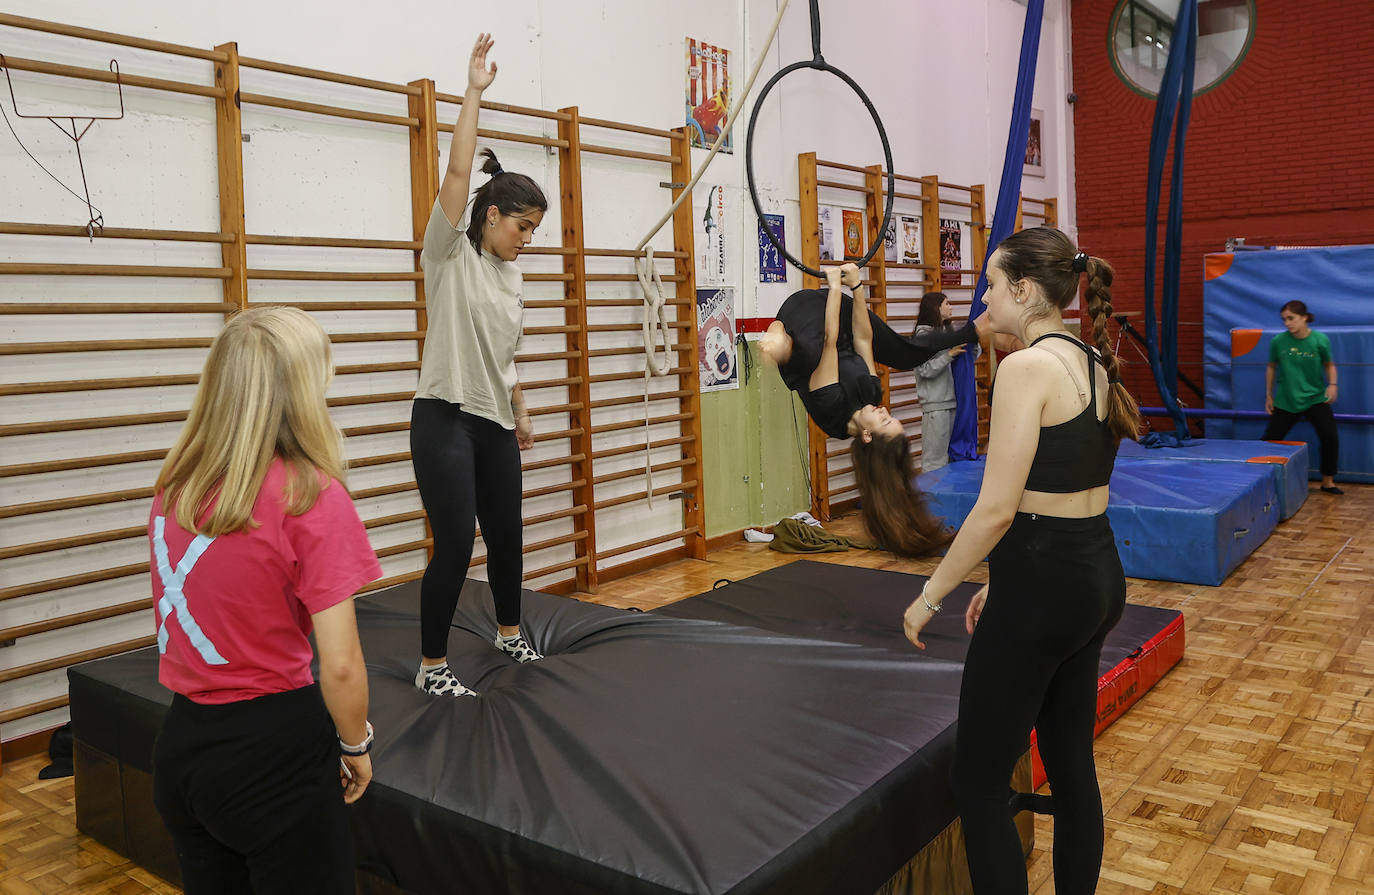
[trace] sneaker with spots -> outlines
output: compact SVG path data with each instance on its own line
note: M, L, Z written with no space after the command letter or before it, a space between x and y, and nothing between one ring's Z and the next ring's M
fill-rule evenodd
M429 695L446 695L455 697L470 696L478 696L476 692L465 686L455 677L448 665L446 663L436 666L421 666L415 678L415 686Z
M525 663L544 658L543 656L533 649L525 639L522 633L518 633L508 637L499 635L493 640L496 647L510 656L518 663Z

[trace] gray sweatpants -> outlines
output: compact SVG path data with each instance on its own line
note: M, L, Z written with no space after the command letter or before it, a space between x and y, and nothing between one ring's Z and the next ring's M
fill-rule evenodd
M922 463L922 472L929 472L947 465L949 461L948 451L955 413L953 408L923 412L921 433Z

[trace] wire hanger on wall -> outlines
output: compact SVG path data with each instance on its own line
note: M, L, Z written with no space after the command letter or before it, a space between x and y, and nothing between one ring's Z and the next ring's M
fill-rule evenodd
M110 116L74 116L68 115L56 116L25 114L19 111L9 67L3 53L0 53L0 67L4 70L16 117L23 119L46 119L74 142L85 197L73 190L44 166L23 143L0 103L0 113L21 148L40 169L75 197L84 201L87 207L89 217L86 229L90 240L103 229L103 214L92 203L81 151L81 140L97 120L121 120L124 116L124 109L120 71L116 58L110 60L109 69L114 75L119 101L119 114ZM66 119L67 125L59 123L59 119ZM78 120L86 122L78 129Z

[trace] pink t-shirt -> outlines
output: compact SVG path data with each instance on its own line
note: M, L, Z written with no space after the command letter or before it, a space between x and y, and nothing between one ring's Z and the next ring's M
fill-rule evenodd
M361 586L380 577L381 568L345 487L332 480L311 509L298 516L288 515L283 496L286 469L279 458L270 466L252 513L258 526L210 538L184 530L172 516L164 516L162 493L155 495L149 526L152 560L152 581L160 654L159 682L198 703L223 704L296 689L313 683L310 664L314 653L307 637L313 627L310 616L350 598Z

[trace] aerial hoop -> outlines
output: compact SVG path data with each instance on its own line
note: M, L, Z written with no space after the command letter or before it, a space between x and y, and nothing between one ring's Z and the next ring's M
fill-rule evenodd
M874 240L867 253L857 263L860 268L865 267L884 244L883 237L891 220L895 191L894 167L888 138L880 117L869 97L849 75L825 62L820 49L820 25L818 0L810 0L813 58L793 63L778 71L766 84L760 93L751 114L746 137L745 162L749 194L758 219L763 221L764 213L759 200L754 174L752 149L755 129L761 106L771 90L788 74L801 69L812 69L832 74L849 86L860 98L872 117L883 147L886 177L886 198L882 222L878 230L879 237ZM769 227L764 226L759 230L783 257L796 268L815 277L824 278L823 272L804 264L788 252Z

